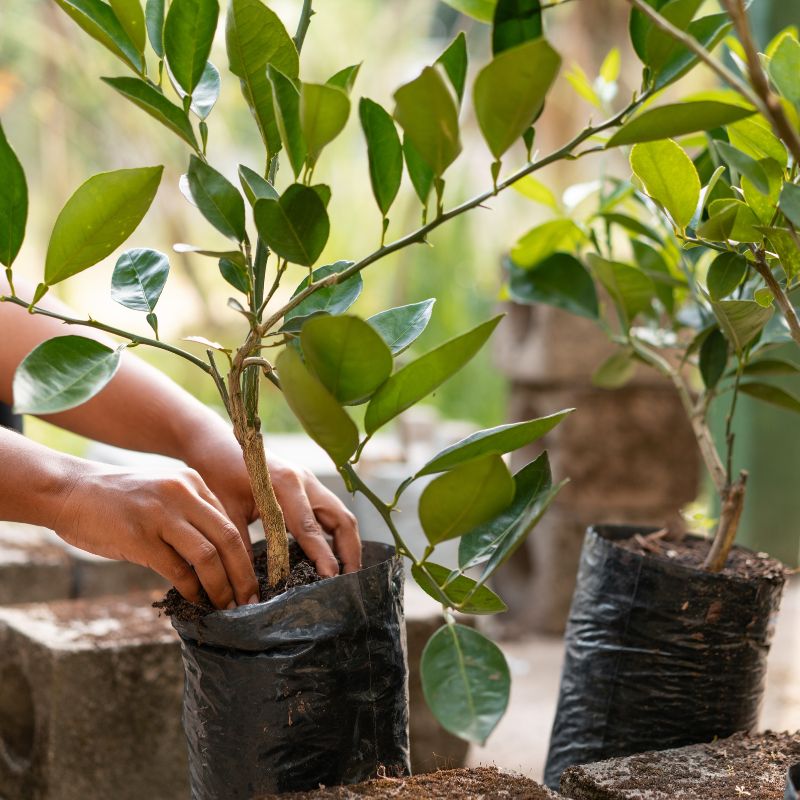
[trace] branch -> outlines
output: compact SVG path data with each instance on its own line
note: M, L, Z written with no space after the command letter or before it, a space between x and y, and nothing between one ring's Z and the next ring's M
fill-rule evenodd
M294 38L294 42L299 53L302 49L303 45L310 23L311 18L315 12L312 10L312 0L303 0L303 5L297 29Z
M754 266L757 271L764 279L783 315L789 327L792 339L800 346L800 322L795 309L766 262L763 250L759 248L755 250L755 259Z

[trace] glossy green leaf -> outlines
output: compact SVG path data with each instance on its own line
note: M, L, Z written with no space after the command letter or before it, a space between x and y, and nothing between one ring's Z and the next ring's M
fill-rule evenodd
M727 340L719 329L714 329L706 338L701 346L699 358L699 369L706 389L710 390L715 388L724 373L727 366L729 345Z
M258 199L254 206L254 220L259 233L271 250L291 262L310 267L319 257L327 241L330 230L330 223L323 201L313 189L299 184L293 184L286 189L279 200L269 199Z
M497 0L443 0L450 6L460 12L483 22L491 23L493 19L494 10Z
M784 409L800 413L800 399L788 391L779 387L769 384L748 381L741 384L739 388L741 392L750 396Z
M303 133L303 125L301 115L301 95L293 80L276 68L270 65L267 69L267 75L272 88L273 108L276 122L280 135L280 139L286 149L295 177L298 177L306 161L308 153Z
M652 21L642 12L632 6L629 21L629 33L631 42L636 53L642 62L646 62L647 58L646 46L648 35L653 27ZM645 2L659 12L670 0L645 0Z
M497 0L493 19L492 38L492 51L494 55L529 41L540 38L543 34L543 28L541 4L540 0Z
M761 232L766 234L770 247L776 253L782 269L788 278L792 279L800 274L800 239L788 228L761 227Z
M170 267L168 256L160 252L148 249L132 249L123 253L117 261L112 275L111 296L115 301L128 308L146 313L153 313L167 280Z
M436 61L442 65L456 93L459 103L463 101L468 65L468 53L465 35L463 31L458 33L451 43Z
M746 375L780 375L797 374L800 370L800 366L793 362L785 359L775 358L764 358L750 362L744 365L743 372Z
M766 309L753 300L723 300L718 302L711 302L712 309L720 325L721 329L737 354L741 354L744 350L760 333L773 315L774 311L772 307Z
M356 450L359 441L357 428L349 416L325 387L305 366L299 354L292 348L285 348L278 357L276 364L284 396L289 406L309 436L327 452L337 466L344 464Z
M676 303L675 290L675 279L669 268L662 252L647 243L634 239L631 244L636 264L641 270L653 280L655 288L656 295L666 311L670 315L674 313Z
M372 191L382 215L386 216L400 188L403 168L403 152L400 138L391 115L378 104L367 98L361 98L359 106L359 114L367 145L369 168Z
M386 310L370 317L367 321L378 333L395 356L405 351L418 337L425 329L430 319L435 299L428 299L423 301Z
M420 588L440 603L447 599L446 605L463 613L480 615L501 613L509 609L503 600L486 586L477 587L477 581L462 575L448 581L452 571L445 567L426 561L424 567L417 565L412 566L412 575Z
M498 55L479 72L474 84L473 99L480 128L492 154L498 159L528 130L542 109L545 98L557 75L562 59L546 40L538 39L517 46Z
M171 0L166 17L164 29L164 50L171 73L177 83L188 95L192 95L202 76L208 60L216 30L219 13L218 0Z
M301 330L300 341L307 365L337 400L344 405L365 401L391 375L393 367L392 353L381 337L368 323L357 317L345 315L320 315L306 321Z
M220 274L227 283L243 293L249 292L250 288L250 282L248 273L246 267L240 263L227 258L221 258L218 263Z
M309 162L312 166L317 160L323 148L337 137L344 128L350 114L350 99L343 89L325 84L303 83L300 94L300 111L301 127L308 154Z
M628 349L622 349L614 353L603 362L592 375L592 384L600 388L609 389L616 389L625 385L635 375L636 364L632 352Z
M231 72L240 79L243 94L255 119L267 151L268 159L281 149L281 139L275 118L271 86L267 76L267 66L271 65L285 75L293 79L298 76L299 60L295 45L278 16L260 0L231 0L226 22L226 44Z
M738 242L761 242L764 235L759 231L760 223L754 212L744 202L733 199L720 199L712 202L709 206L709 219L698 226L697 233L699 237L716 241L732 240Z
M680 47L673 37L648 20L649 26L645 40L645 63L656 74L663 68ZM660 8L659 13L680 30L685 32L702 4L703 0L670 0Z
M544 303L590 319L597 319L599 312L599 307L596 289L592 277L582 264L573 256L566 253L555 253L544 260L533 269L523 269L508 261L509 277L509 289L511 298L517 302L531 304Z
M337 87L349 94L353 87L361 67L360 63L343 68L336 73L326 82L328 85Z
M633 172L642 181L648 194L665 208L678 226L685 229L694 215L700 196L700 181L696 168L684 150L672 140L659 141L635 144L631 152L630 161Z
M143 57L130 37L126 32L109 5L101 0L55 0L58 6L80 26L89 35L104 46L136 72L141 74L144 66Z
M497 725L507 708L510 694L510 673L504 656L497 646L477 631L462 625L451 624L442 626L430 639L422 654L420 669L423 690L428 706L443 727L460 738L483 744Z
M153 85L139 78L131 77L121 77L111 78L103 77L103 81L168 128L189 144L193 149L198 150L198 144L192 125L183 109L172 103Z
M745 201L763 225L769 225L772 221L779 201L779 197L783 184L784 175L783 170L778 163L771 159L751 162L759 166L766 178L766 191L762 191L745 174L741 179L741 186Z
M432 480L424 489L419 499L419 519L427 538L431 545L458 537L480 524L493 518L510 504L514 495L514 482L502 458L496 455L487 455L462 464Z
M416 477L443 472L473 459L489 455L502 455L522 448L543 437L563 421L575 409L566 409L544 417L517 423L512 423L477 432L440 452L431 459L416 473Z
M609 261L594 254L589 254L588 259L591 269L610 295L622 318L629 325L637 315L649 309L655 294L655 287L652 279L636 268L622 263Z
M766 194L770 191L769 179L763 166L756 160L724 141L717 141L715 146L722 159L742 176L747 178L762 194Z
M800 42L789 36L784 36L778 46L769 62L768 69L771 80L782 96L795 105L800 106L800 67Z
M225 236L241 243L246 238L244 201L238 190L221 174L195 156L191 156L189 169L187 174L190 192L198 208L209 223Z
M362 276L358 273L342 281L321 288L307 297L299 304L285 315L282 331L299 332L305 320L315 315L324 314L336 315L345 313L360 295L363 287ZM353 265L351 261L341 261L320 267L313 271L311 278L315 283L327 277L340 273ZM299 285L292 295L293 299L309 285L308 275Z
M434 67L426 67L416 79L400 87L395 93L394 98L396 102L395 117L420 156L436 176L440 177L461 152L459 133L458 114L454 98L439 72Z
M146 26L149 41L154 51L159 58L164 58L164 30L166 7L166 0L146 0L145 10Z
M238 171L241 186L249 203L253 206L258 199L271 199L278 200L280 196L273 186L264 178L253 170L241 164Z
M405 410L425 397L463 367L485 343L502 318L498 316L439 346L401 368L375 393L367 408L365 423L367 433L371 434Z
M209 116L219 97L221 85L220 74L214 65L209 60L204 68L201 78L194 90L190 106L191 110L199 119L204 120ZM189 96L177 85L175 90L182 99Z
M417 195L422 203L426 206L433 185L434 175L433 171L424 160L408 137L404 135L403 142L403 152L410 179Z
M705 131L728 124L752 115L755 109L716 101L706 100L704 101L686 101L650 109L628 121L611 137L606 146L611 147L660 140L680 136L697 131Z
M21 363L15 373L13 384L14 408L16 413L37 414L55 414L81 405L102 390L113 377L119 365L121 350L114 350L95 340L73 335L52 338L37 346Z
M145 17L140 0L110 0L110 4L118 20L140 54L144 52L146 38Z
M511 258L517 266L526 269L536 267L558 251L571 251L585 238L583 232L571 219L560 218L542 223L524 234L515 244L511 251Z
M98 174L86 181L69 199L57 218L49 242L45 266L45 285L51 286L95 264L110 254L130 236L139 224L152 203L160 183L163 166L121 170Z
M732 252L722 253L715 258L709 268L706 281L709 294L712 300L719 300L731 294L741 283L745 278L749 269L747 260L742 255Z
M760 122L758 118L749 118L728 126L727 131L730 143L739 150L759 161L766 159L771 159L777 162L784 170L787 166L788 158L787 150L781 141L772 133L770 129Z
M800 227L800 186L790 183L785 183L780 194L779 207L788 220L796 227Z
M7 139L0 124L0 174L2 178L0 182L0 263L10 268L18 254L24 238L28 211L28 192L25 174L22 166Z

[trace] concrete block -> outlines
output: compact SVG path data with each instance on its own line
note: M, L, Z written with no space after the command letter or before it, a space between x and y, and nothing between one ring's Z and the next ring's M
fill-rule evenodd
M159 618L150 606L152 594L132 597L66 601L0 608L0 793L5 800L179 800L189 797L185 746L181 725L183 674L178 640L167 619Z
M45 530L29 526L2 522L0 526L0 604L42 602L69 597L72 591L72 570L70 560L62 547L53 542Z

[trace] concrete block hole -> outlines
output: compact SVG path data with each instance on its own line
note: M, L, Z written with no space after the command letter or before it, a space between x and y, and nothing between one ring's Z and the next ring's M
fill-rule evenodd
M30 766L34 743L35 725L35 715L32 690L29 682L18 666L13 664L4 666L0 671L0 751L12 767L21 772Z

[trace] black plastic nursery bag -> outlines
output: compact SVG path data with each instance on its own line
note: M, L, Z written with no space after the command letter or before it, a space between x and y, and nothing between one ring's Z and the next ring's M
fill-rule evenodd
M705 572L659 558L640 555L613 543L643 531L641 527L606 526L589 529L585 540L565 639L566 651L557 710L545 773L545 784L557 790L562 771L569 766L642 752L705 742L755 728L762 696L773 618L779 606L783 578L749 580Z
M364 570L293 589L263 604L210 614L197 622L172 621L180 635L186 676L183 718L188 743L192 800L246 800L264 794L303 790L370 779L382 766L390 773L408 774L408 713L406 643L402 604L404 568L390 546L366 541L363 551Z
M785 796L785 800L800 800L800 764L797 764L788 770L787 785Z

